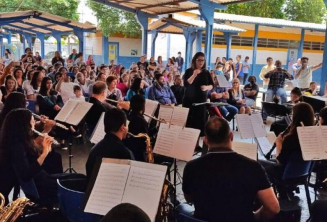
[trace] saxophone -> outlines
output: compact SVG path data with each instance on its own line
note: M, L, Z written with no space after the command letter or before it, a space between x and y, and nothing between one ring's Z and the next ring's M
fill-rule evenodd
M135 138L145 138L146 140L145 139L146 147L146 162L150 163L154 163L154 159L152 150L150 138L147 134L143 133L139 133L138 135L135 135L129 132L128 133L129 135Z
M16 221L18 217L20 217L23 212L25 207L27 206L31 206L32 204L29 199L25 198L26 197L21 197L11 203L10 202L7 206L3 206L5 205L5 200L4 196L0 193L0 222L12 222Z

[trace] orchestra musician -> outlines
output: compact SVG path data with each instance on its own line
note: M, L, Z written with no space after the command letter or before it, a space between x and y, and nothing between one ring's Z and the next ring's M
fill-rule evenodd
M199 219L210 222L214 222L218 221L225 222L237 221L248 222L252 222L255 218L259 221L267 221L279 212L279 203L264 171L260 164L243 156L238 154L232 150L233 133L230 130L228 122L221 118L211 117L205 127L205 133L204 142L209 146L209 152L205 155L187 163L184 170L182 187L186 201L194 204L195 209L194 216ZM253 202L257 197L263 206L253 213Z
M100 142L93 147L89 155L88 159L86 163L86 174L89 179L91 175L95 164L100 163L101 159L104 158L129 159L134 160L134 156L132 152L123 144L122 140L127 136L128 130L126 125L127 119L125 113L121 110L114 108L106 111L104 118L104 126L106 135Z
M292 197L293 193L289 192L278 186L278 185L282 179L284 168L290 160L291 157L296 159L298 161L303 161L299 140L297 132L297 127L302 126L314 126L314 112L312 107L307 103L302 102L297 104L293 108L293 116L289 131L285 136L279 135L275 141L277 150L276 155L276 159L267 161L261 159L260 162L265 168L270 179L272 183L276 185L278 191L281 198Z
M185 92L183 100L183 107L189 108L189 113L186 126L188 127L195 128L201 130L200 136L204 136L204 128L207 118L207 111L205 106L193 106L192 103L202 103L207 101L207 91L212 89L214 84L209 72L206 68L206 62L204 53L200 52L197 52L192 59L192 63L190 68L186 70L184 76L183 74L183 79L185 88Z

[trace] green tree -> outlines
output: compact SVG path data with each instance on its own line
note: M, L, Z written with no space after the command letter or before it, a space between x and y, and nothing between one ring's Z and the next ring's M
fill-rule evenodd
M326 15L326 8L324 3L323 0L286 0L286 6L284 10L286 15L286 18L293 21L313 22L314 23L322 23L325 15Z
M39 10L50 13L56 15L71 19L78 20L79 16L77 12L77 8L78 6L79 0L0 0L0 12L24 11L27 10Z
M94 11L98 21L98 25L101 29L104 36L111 36L115 34L122 34L128 37L135 37L140 36L141 32L141 28L136 19L134 14L121 10L106 6L102 4L94 2L89 0L88 3L91 9Z
M242 15L257 16L261 17L276 18L285 18L283 11L285 0L263 0L261 1L255 2L251 2L238 4L234 4L228 5L227 10L222 12Z

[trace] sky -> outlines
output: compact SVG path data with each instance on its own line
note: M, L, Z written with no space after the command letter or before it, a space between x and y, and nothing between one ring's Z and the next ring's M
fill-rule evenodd
M79 21L85 23L83 22L87 22L87 21L95 25L97 25L97 21L96 16L95 16L93 11L89 8L87 4L87 0L80 0L80 2L77 10L79 14Z

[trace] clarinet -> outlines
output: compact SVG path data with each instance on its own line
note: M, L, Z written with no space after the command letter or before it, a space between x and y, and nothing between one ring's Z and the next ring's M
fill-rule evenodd
M275 150L276 146L276 142L275 141L272 147L267 154L264 155L264 157L268 160L272 159L271 158L271 155L274 150ZM281 133L282 137L283 137L289 132L291 124Z

